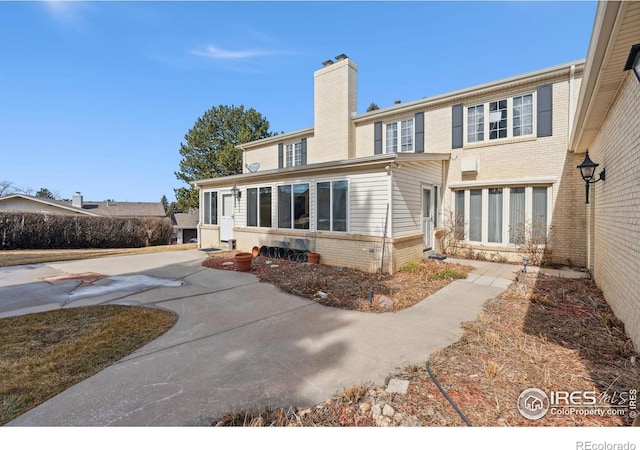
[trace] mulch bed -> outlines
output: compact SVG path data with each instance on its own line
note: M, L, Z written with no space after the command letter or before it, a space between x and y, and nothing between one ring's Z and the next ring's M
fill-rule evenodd
M321 304L344 309L375 312L397 311L414 305L448 284L456 278L464 278L472 267L431 260L424 260L412 267L412 271L399 272L394 275L369 273L350 268L290 261L257 256L253 260L250 272L258 276L261 281L271 283L286 292L316 301ZM223 270L237 270L233 252L213 254L202 264L208 268ZM382 295L393 299L393 306L389 307L379 302Z
M632 420L628 415L549 414L538 420L525 419L517 409L517 398L524 389L535 387L545 391L596 391L599 405L620 405L621 394L640 387L639 357L625 333L623 323L615 317L592 279L570 279L531 274L521 274L511 287L500 296L489 301L477 320L465 324L463 335L458 342L433 354L430 358L431 370L452 399L474 426L629 426ZM424 366L411 366L393 376L411 381L409 393L393 400L397 411L413 415L425 426L465 426L464 422L438 390Z

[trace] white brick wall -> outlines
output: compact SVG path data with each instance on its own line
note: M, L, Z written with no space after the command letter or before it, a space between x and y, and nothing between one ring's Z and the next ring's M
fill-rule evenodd
M586 217L580 201L584 189L576 168L580 158L567 152L570 110L574 110L582 75L581 69L576 71L574 83L574 105L569 105L570 95L569 69L563 74L552 78L546 77L521 81L507 88L496 87L480 94L470 93L443 103L424 107L425 115L425 153L451 153L451 160L445 166L444 180L445 190L443 211L452 209L453 193L447 187L453 183L476 182L499 185L502 180L523 180L542 177L557 180L550 184L553 193L549 211L553 230L552 261L582 266L586 265L586 252L583 244L585 235ZM489 141L485 133L485 141L481 143L466 144L462 149L451 149L452 131L452 104L462 103L465 107L520 95L533 93L535 99L537 86L553 83L553 136L540 138L533 136ZM373 134L374 122L382 119L374 119L359 124L356 129L356 155L360 157L373 155ZM462 158L479 158L480 170L475 175L463 174L460 166ZM496 249L503 252L514 250L503 246ZM406 116L407 112L399 112L397 117ZM466 140L466 122L464 131Z
M591 186L590 204L583 207L591 219L589 239L592 244L589 264L593 269L594 278L614 312L624 322L627 334L632 338L636 349L640 349L640 128L640 84L630 70L626 75L622 86L615 99L601 128L590 149L590 158L601 165L597 169L606 169L606 181L601 181Z

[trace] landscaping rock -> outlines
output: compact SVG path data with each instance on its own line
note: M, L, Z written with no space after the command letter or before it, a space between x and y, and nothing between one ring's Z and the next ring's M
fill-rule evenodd
M371 409L372 413L372 417L375 419L382 415L382 409L378 404L374 404Z
M393 417L395 413L395 411L393 407L391 406L392 405L386 404L383 409L382 412L383 415L387 417Z
M388 393L395 393L406 394L408 390L409 385L409 381L395 378L394 378L389 381L386 391Z
M394 305L395 304L393 299L387 296L380 294L375 294L373 300L373 305L384 309L393 309Z
M365 413L370 411L371 410L371 406L370 404L365 402L366 403L361 403L359 406L360 411Z
M230 266L234 265L234 262L230 261L228 261L221 264L224 266Z

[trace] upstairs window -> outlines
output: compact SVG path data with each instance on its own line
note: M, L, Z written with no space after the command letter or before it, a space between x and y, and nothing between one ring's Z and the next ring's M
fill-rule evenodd
M299 142L282 143L278 144L278 169L306 165L307 163L307 138L302 138Z
M478 106L469 107L467 111L467 141L471 143L474 142L479 142L484 140L484 105L476 105Z
M531 94L513 98L513 136L529 135L533 134L533 95Z
M302 151L302 144L303 143L299 142L294 144L286 144L286 167L299 166L303 164Z
M414 119L411 118L388 123L385 126L386 137L385 135L386 153L407 152L414 152Z
M489 103L489 138L492 139L507 138L507 99L496 101Z
M471 144L485 141L485 135L490 141L525 136L530 136L534 134L534 95L531 93L510 98L505 98L469 107L466 110L466 143Z

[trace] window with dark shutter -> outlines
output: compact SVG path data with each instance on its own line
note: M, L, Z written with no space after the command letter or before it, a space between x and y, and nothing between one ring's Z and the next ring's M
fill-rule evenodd
M306 165L307 163L307 140L308 139L305 138L301 139L301 165Z
M552 84L546 84L548 85L539 86L537 90L537 137L543 137L552 136Z
M457 104L452 106L452 149L463 148L463 104Z
M377 155L382 154L382 122L376 122L374 125L374 154Z
M415 122L414 126L415 132L415 153L424 153L424 112L420 112L415 114L414 122Z

